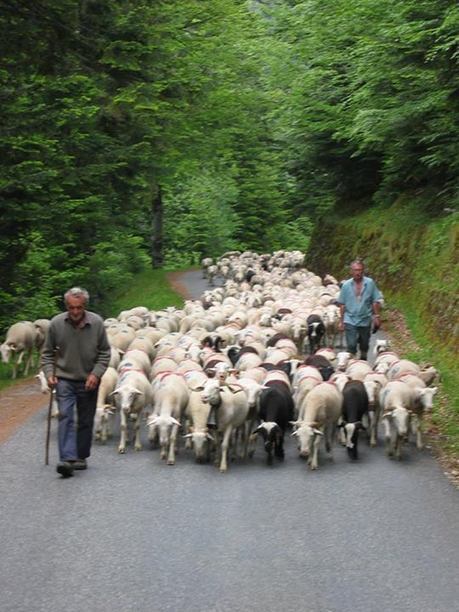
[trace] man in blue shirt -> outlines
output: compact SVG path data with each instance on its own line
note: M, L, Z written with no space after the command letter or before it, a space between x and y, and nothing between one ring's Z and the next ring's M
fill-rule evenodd
M364 263L360 260L354 260L351 265L352 277L343 283L338 299L341 317L339 327L340 331L345 331L346 341L349 352L356 356L358 346L360 350L360 359L366 360L369 346L372 324L375 330L380 327L380 311L383 297L372 278L364 276Z

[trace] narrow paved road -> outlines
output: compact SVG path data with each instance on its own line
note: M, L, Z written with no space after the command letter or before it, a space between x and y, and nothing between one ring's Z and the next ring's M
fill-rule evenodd
M234 462L223 476L211 465L198 465L182 450L174 467L161 462L157 451L129 452L122 457L116 453L116 439L104 447L95 445L88 470L64 481L53 470L57 460L54 432L50 467L43 466L46 406L0 446L0 587L2 612L128 612L186 611L191 612L403 612L451 612L457 609L459 594L459 535L458 496L428 452L408 448L401 463L387 460L381 446L374 450L362 445L361 461L350 464L344 449L335 448L335 462L322 462L318 471L310 472L298 457L292 439L287 440L286 462L268 467L260 448L251 462ZM183 279L194 295L203 291L198 273L188 273Z

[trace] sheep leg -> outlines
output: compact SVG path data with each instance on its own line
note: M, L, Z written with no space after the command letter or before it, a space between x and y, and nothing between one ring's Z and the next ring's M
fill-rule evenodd
M127 423L126 414L124 410L120 410L120 441L118 451L120 454L124 454L126 451L126 441L127 427Z
M27 353L27 357L25 363L24 376L27 376L30 368L33 364L33 351L31 348Z
M313 442L313 450L310 463L310 469L315 471L318 467L318 456L319 448L321 440L321 436L317 435L316 435Z
M397 434L395 445L395 450L394 454L397 460L401 460L401 451L403 440L401 436Z
M416 436L416 447L419 451L423 449L423 444L421 426L421 422L418 416L417 415L412 417L411 424L411 429L412 433Z
M246 430L245 423L237 429L238 437L239 441L238 446L236 450L236 455L241 459L247 459L247 451L248 433Z
M23 360L24 354L24 350L20 350L17 354L17 358L16 363L17 366L21 365Z
M176 444L178 429L178 425L174 424L171 429L170 435L169 450L167 461L167 465L174 465L175 463L175 454Z
M384 433L386 452L389 457L393 456L394 452L394 442L391 427L389 423L388 424L387 419L384 420L385 434Z
M186 434L191 433L191 420L187 418L186 417L185 424L185 430ZM192 442L191 438L186 438L185 441L185 450L188 450L192 448Z
M53 389L52 394L53 394L52 405L51 417L53 418L57 418L59 414L58 404L56 398L56 393L55 389Z
M369 421L369 442L371 447L375 447L376 445L376 420L375 411L371 409L368 413Z
M221 445L221 460L219 469L221 473L226 472L228 468L227 461L228 453L228 449L233 428L233 427L230 423L225 430L223 435L223 439Z
M335 432L335 428L331 425L332 426L327 426L325 429L325 448L328 455L329 460L333 461L332 450L333 435Z
M135 451L141 451L142 449L142 445L140 439L140 434L141 416L141 411L139 411L136 418L134 426L135 432L135 438L134 447Z

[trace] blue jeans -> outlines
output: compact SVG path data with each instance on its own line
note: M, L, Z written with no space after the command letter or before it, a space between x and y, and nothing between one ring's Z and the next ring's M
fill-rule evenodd
M371 333L371 323L369 326L361 327L354 326L346 323L344 327L345 329L346 342L348 351L355 355L357 352L357 345L360 349L360 358L366 361L368 352Z
M89 391L85 390L85 381L75 381L67 379L59 378L57 386L57 400L59 408L58 431L59 460L64 461L80 459L86 459L90 454L93 425L97 400L97 390Z

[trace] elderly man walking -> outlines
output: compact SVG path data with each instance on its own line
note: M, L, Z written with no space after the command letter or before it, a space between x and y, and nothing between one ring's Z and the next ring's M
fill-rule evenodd
M352 277L344 282L341 288L338 300L341 315L339 327L340 331L345 331L346 340L348 351L355 356L357 352L357 346L360 350L360 359L366 360L368 352L372 326L377 330L380 326L380 311L383 298L373 279L364 275L364 263L360 260L356 260L351 263L351 271Z
M59 410L58 441L60 461L57 466L57 472L66 478L73 475L74 470L84 470L87 466L86 460L90 455L93 425L96 410L97 392L100 380L109 364L110 356L110 348L102 318L98 315L85 309L89 300L89 294L85 289L74 287L66 292L64 296L66 311L52 318L42 357L42 367L50 387L56 386Z

